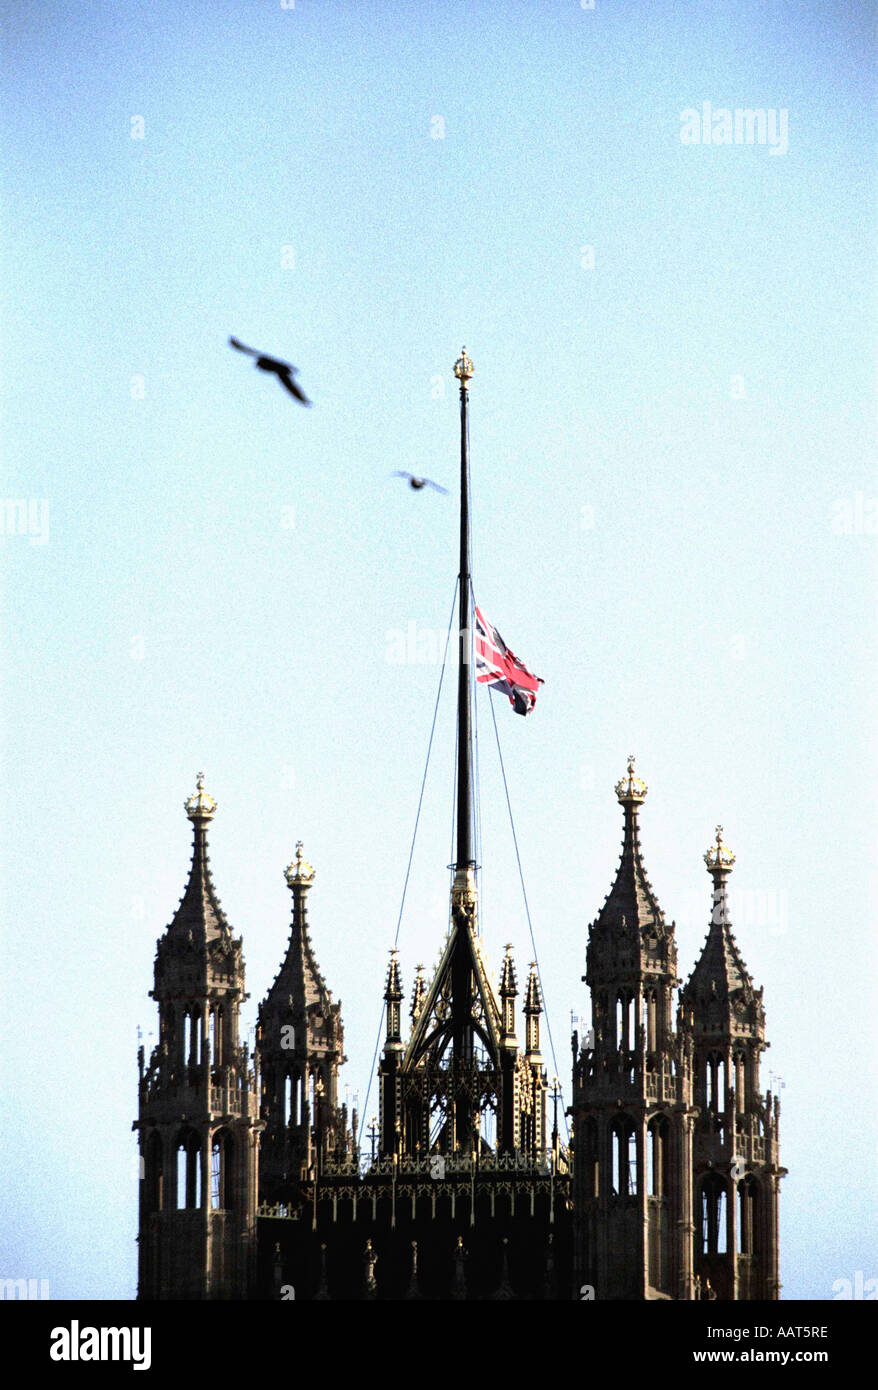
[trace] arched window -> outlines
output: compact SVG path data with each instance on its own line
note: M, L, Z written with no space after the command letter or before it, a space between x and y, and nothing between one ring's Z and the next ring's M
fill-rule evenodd
M179 1136L176 1154L176 1209L198 1209L202 1202L202 1191L201 1150L199 1136L193 1130L183 1130Z
M614 1196L624 1199L635 1196L637 1191L637 1148L636 1131L633 1120L627 1115L614 1120L610 1133L612 1188Z
M183 1025L183 1060L184 1064L191 1060L191 1048L192 1022L190 1014L187 1012L184 1016Z
M724 1254L727 1250L727 1235L728 1213L726 1183L717 1173L706 1175L701 1185L700 1206L701 1253L705 1255Z
M211 1209L216 1210L231 1210L234 1204L234 1147L232 1135L226 1131L219 1130L214 1134L211 1145Z
M724 1114L726 1106L726 1065L724 1057L719 1052L711 1052L706 1059L706 1085L705 1098L706 1108L714 1115Z
M617 995L616 1002L616 1048L620 1051L631 1049L632 1044L631 1034L632 996L624 990L620 990Z
M288 1074L284 1079L283 1092L282 1122L289 1125L298 1123L294 1113L296 1103L297 1089L293 1078Z
M217 1048L217 1034L216 1011L212 1006L209 1012L208 1035L208 1052L210 1064L213 1068L218 1063Z

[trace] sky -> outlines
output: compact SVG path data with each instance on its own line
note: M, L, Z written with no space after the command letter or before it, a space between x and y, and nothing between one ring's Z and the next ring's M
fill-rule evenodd
M761 1080L781 1094L781 1296L832 1300L844 1280L878 1277L874 899L876 595L874 9L856 0L692 0L338 2L19 0L2 17L2 670L3 1018L0 1027L0 1276L48 1279L52 1298L133 1298L136 1286L138 1028L155 1037L152 960L188 878L192 831L182 808L200 769L219 809L209 832L214 883L246 957L249 1029L287 946L291 899L282 875L299 839L317 873L308 908L317 960L345 1018L345 1085L368 1121L378 1096L369 1086L388 952L396 931L457 569L458 404L452 367L464 343L475 367L470 396L474 592L479 605L544 684L527 720L494 705L556 1059L569 1104L571 1020L586 1017L585 938L616 873L623 820L613 790L631 752L650 790L640 818L645 861L687 979L708 930L711 883L702 859L719 821L736 856L731 910L739 948L764 998L769 1042ZM399 937L403 987L438 958L446 930L454 763L454 680L446 673ZM511 941L522 979L533 956L488 703L478 692L481 932L495 974ZM229 335L296 364L308 411L226 344ZM737 110L765 111L765 141L733 138ZM394 470L425 474L452 490L412 492Z

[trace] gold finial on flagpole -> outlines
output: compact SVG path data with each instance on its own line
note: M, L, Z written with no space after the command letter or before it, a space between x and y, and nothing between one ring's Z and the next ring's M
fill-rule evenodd
M454 374L460 382L463 390L467 389L468 382L474 374L474 369L471 359L467 358L465 347L461 349L461 356L454 365Z

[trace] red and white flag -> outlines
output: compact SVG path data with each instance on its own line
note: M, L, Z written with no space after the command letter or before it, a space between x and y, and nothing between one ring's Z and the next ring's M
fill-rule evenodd
M534 708L539 685L543 683L542 679L533 675L506 645L499 633L485 618L480 610L476 607L475 645L476 667L476 680L508 696L517 714L526 715Z

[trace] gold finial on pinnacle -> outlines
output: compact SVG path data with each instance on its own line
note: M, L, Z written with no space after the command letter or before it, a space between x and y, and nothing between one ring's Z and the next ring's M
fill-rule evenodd
M719 824L716 828L716 842L704 855L705 862L710 872L721 871L730 872L735 861L735 855L723 842L723 826Z
M623 804L639 805L643 802L647 794L648 788L642 780L634 775L634 755L629 755L628 759L627 778L623 777L616 785L615 789L618 800Z
M467 389L467 384L474 374L473 362L466 356L465 346L461 351L461 356L454 365L454 374L461 383L461 389Z
M188 818L193 821L209 821L213 816L217 807L216 801L204 791L204 772L197 772L196 791L184 804Z
M303 857L303 845L300 840L296 846L296 857L294 862L289 864L285 870L285 877L288 885L291 889L297 886L308 888L312 885L315 875L315 870Z

